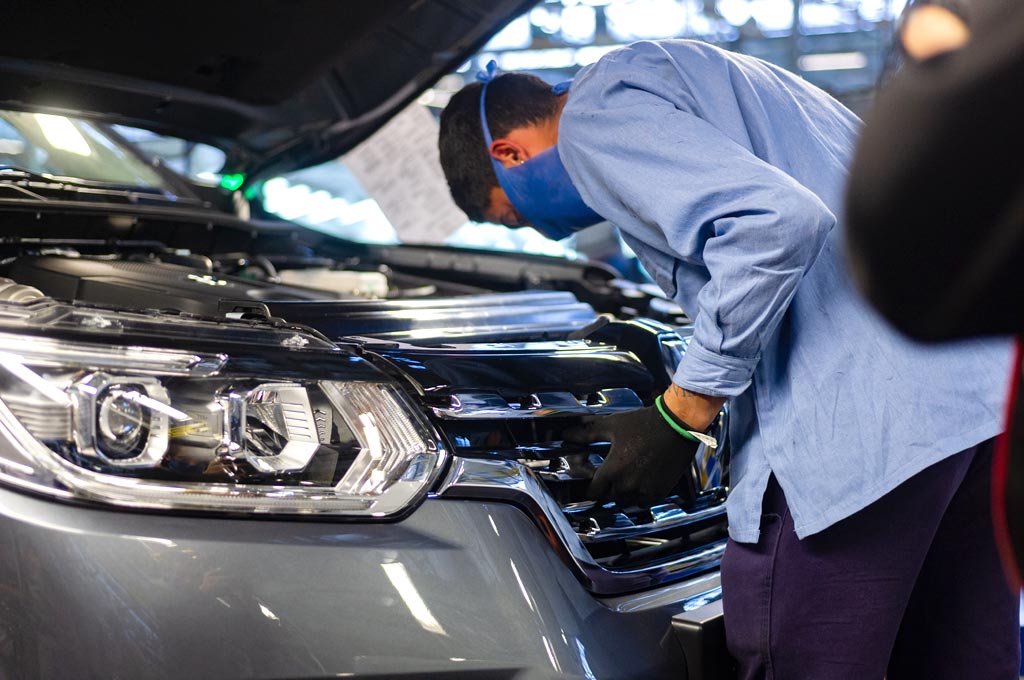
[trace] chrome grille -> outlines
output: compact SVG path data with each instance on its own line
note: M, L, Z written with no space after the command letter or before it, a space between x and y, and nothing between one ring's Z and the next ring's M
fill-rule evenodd
M472 457L471 470L488 462L506 464L503 475L489 493L512 501L535 513L541 508L549 514L537 520L559 530L552 532L571 545L568 553L589 587L605 594L637 589L638 573L649 573L647 585L682 578L716 566L726 538L725 506L727 473L726 413L720 416L714 433L721 443L717 451L701 445L690 471L669 496L646 505L596 504L587 498L587 489L608 450L608 443L577 447L562 444L561 431L578 423L580 415L612 412L607 406L619 411L643 406L643 401L634 391L622 388L608 391L615 397L603 406L588 405L585 398L538 399L525 405L491 395L487 398L460 399L458 407L435 407L434 413L458 455ZM470 491L464 479L451 482L444 495L458 497L487 497L486 485L477 480ZM510 490L508 474L521 478L522 488L543 494L543 503ZM685 570L669 568L681 562L689 565ZM481 411L471 411L469 405L481 405ZM561 408L545 408L556 402Z
M586 586L599 594L615 594L641 589L716 568L726 541L725 500L728 482L727 412L716 421L717 451L701 445L691 469L667 496L645 505L606 504L598 506L587 498L588 486L608 451L608 443L577 446L564 444L564 430L579 425L582 417L623 412L651 404L655 396L666 390L688 342L676 330L651 320L603 323L580 338L519 343L477 343L429 347L401 346L381 353L417 376L425 406L459 458L440 496L500 500L515 503L531 514Z
M593 527L583 528L580 522L585 516L577 506L558 504L538 475L518 461L455 458L455 463L436 495L445 498L502 501L515 504L533 517L556 550L575 573L586 588L598 595L614 595L643 590L707 572L718 566L726 545L724 506L691 513L686 517L675 513L652 523L618 527L623 533L615 536L605 528L593 532ZM608 539L595 541L594 537Z
M511 401L495 392L455 392L450 397L450 406L442 408L434 407L434 414L443 419L484 420L519 418L554 417L580 415L597 415L632 410L642 407L643 403L633 390L626 388L601 390L579 399L570 392L541 392L529 394L519 401Z

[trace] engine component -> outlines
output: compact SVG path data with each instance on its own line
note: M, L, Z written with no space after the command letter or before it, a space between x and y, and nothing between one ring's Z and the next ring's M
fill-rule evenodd
M21 256L6 264L0 272L42 296L136 309L172 309L208 316L217 316L224 300L238 300L263 302L273 300L335 300L342 296L335 293L297 288L225 275L211 274L208 270L167 263L125 261L82 257L38 256Z
M279 272L279 280L285 285L306 287L333 292L342 297L382 298L387 296L389 291L388 279L384 274L377 272L342 271L325 268L315 268L311 269L288 269Z
M45 297L45 293L34 287L25 285L21 285L10 279L6 278L0 278L0 301L4 302L21 303L25 303Z

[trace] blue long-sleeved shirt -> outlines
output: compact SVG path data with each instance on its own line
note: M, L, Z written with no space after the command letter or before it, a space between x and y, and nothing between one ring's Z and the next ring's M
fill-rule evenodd
M641 42L611 53L576 76L559 124L559 154L586 204L616 225L656 281L695 321L694 336L673 380L690 391L731 398L732 489L728 505L731 537L744 543L757 541L762 496L772 472L785 492L799 537L809 536L860 510L927 466L999 433L1010 357L1009 341L987 340L932 347L916 344L894 333L854 292L844 266L840 219L843 187L860 121L838 102L800 78L759 60L692 41Z

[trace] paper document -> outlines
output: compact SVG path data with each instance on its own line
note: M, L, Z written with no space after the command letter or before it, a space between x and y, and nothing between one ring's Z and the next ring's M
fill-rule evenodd
M373 135L341 159L380 207L397 232L402 241L408 243L440 243L467 222L467 216L453 203L440 165L437 144L438 124L425 106L414 102Z

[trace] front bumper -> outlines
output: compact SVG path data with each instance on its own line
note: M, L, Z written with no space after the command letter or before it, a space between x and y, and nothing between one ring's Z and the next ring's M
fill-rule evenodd
M624 678L686 677L682 647L670 631L672 615L714 606L720 590L716 572L630 596L600 599L587 592L527 515L511 505L473 500L428 499L408 519L388 525L191 517L106 510L54 502L0 489L0 678L71 677L137 678L398 676L423 677L539 677Z

